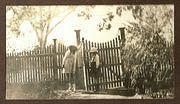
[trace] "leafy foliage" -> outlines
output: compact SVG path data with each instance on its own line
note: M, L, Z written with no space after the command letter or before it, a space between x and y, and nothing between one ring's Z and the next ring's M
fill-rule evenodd
M101 23L98 25L99 31L102 31L103 29L110 30L112 26L111 26L110 22L113 20L114 16L112 12L108 12L107 15L108 16L103 18L103 23Z
M173 38L172 40L173 34L173 26L172 28L173 20L173 11L172 9L167 7L168 6L145 6L129 7L127 6L128 10L131 7L135 18L138 22L136 23L129 23L132 25L127 27L127 34L132 34L127 39L125 48L124 46L123 49L123 55L122 55L126 70L124 74L124 78L130 82L132 83L126 83L126 87L135 87L139 89L141 89L140 93L144 93L145 89L148 89L151 93L160 91L160 89L169 89L165 91L167 91L171 89L173 89L174 85L173 80L174 76L173 75L173 67L174 63L173 59ZM167 40L165 37L166 34L171 34L169 35L171 39ZM137 10L137 8L139 9L141 10Z

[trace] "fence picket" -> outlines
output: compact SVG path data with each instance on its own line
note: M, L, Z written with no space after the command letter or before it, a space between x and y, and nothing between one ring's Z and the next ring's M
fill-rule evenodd
M32 82L31 81L30 68L30 63L29 65L30 61L30 57L28 57L27 56L28 56L29 56L29 52L27 52L27 55L26 57L27 57L27 59L28 61L27 60L27 65L28 77L27 76L28 82Z
M50 63L51 61L50 65L51 63L51 72L50 70L51 74L51 80L54 75L53 70L53 56L50 57ZM50 49L51 54L53 51L53 46L51 44Z
M118 67L117 63L118 65L117 60L117 55L116 50L115 39L113 39L113 46L114 50L113 48L114 58L113 56L114 60L113 58L115 66L115 71L114 69L115 73L119 73L118 72L117 65ZM118 80L118 76L115 75L114 77L114 81ZM118 82L116 82L115 85L115 87L118 87ZM117 74L117 75L118 75L119 74Z
M103 68L104 72L104 77L105 89L109 88L108 87L107 80L107 70L105 69L108 69L104 66L102 66L104 69ZM103 58L103 63L101 64L106 64L107 63L106 56L106 52L104 50L105 50L105 45L106 44L102 43L102 49L104 49L103 52L102 50Z
M103 44L105 45L105 52L106 62L106 67L105 65L106 69L107 74L106 72L107 79L107 83L106 81L107 85L107 88L110 88L110 84L108 83L109 81L110 76L109 78L109 72L108 67L109 69L108 65L109 61L108 58L109 60L108 55L108 48L107 43Z
M20 52L20 63L21 61L20 67L20 71L21 83L23 83L23 63L22 52Z
M108 44L108 48L109 54L108 52L109 61L110 65L109 63L109 69L110 83L110 88L114 87L113 86L113 75L111 71L110 73L111 68L113 71L113 66L110 64L112 64L111 55L112 55L111 50L111 46L109 41Z
M100 49L100 44L98 42L97 45L95 43L95 47L99 48L98 49L99 58L100 57L102 57L102 51ZM101 79L103 78L99 78L99 83L103 83L102 82L103 80ZM99 69L102 74L102 68L100 66L100 69ZM101 84L100 84L100 88L103 89L103 88L102 84ZM100 58L100 62L101 64L101 60Z
M38 82L38 76L37 72L38 68L37 57L38 59L37 54L37 49L34 50L34 56L35 54L34 58L34 62L35 64L34 68L35 66L34 72L35 82Z

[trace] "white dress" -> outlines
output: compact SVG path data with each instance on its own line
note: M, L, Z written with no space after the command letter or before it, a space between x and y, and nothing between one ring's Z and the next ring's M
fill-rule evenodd
M74 73L72 72L76 70L74 70L75 68L75 54L72 53L68 50L65 54L64 59L63 57L63 61L64 69L65 69L64 73Z

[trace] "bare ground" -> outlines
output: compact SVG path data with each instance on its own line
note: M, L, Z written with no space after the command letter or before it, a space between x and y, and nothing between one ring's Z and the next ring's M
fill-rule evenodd
M57 90L53 92L52 96L48 98L49 97L45 98L38 98L37 95L37 94L30 95L16 92L17 93L11 94L14 96L8 97L6 95L7 100L15 99L153 99L152 97L145 95L139 95L137 94L133 96L128 96L114 95L104 94L100 93L102 94L96 93L97 94L93 93L84 93L86 92L82 90L78 90L74 92L70 92L65 90Z

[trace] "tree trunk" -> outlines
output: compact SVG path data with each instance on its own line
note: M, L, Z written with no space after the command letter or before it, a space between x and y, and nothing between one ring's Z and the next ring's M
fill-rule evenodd
M41 38L37 41L39 42L39 46L40 48L44 48L46 45L46 40L48 39L45 40Z
M41 35L40 36L38 39L39 47L42 48L46 47L47 39L48 35L45 33ZM42 31L42 33L43 33L43 32Z

